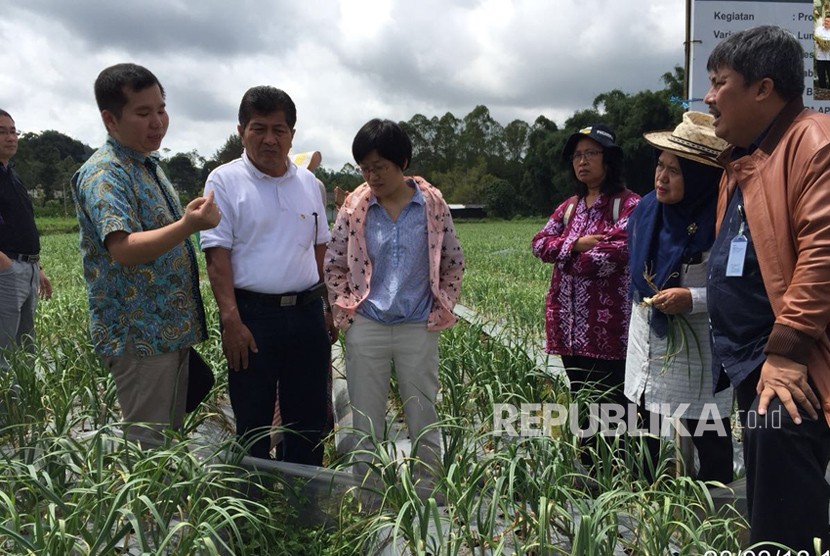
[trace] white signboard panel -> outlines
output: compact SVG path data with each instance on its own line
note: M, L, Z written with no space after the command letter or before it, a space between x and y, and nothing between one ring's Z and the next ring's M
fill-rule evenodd
M774 1L762 0L694 0L692 7L692 43L690 67L690 110L708 111L702 100L710 84L706 65L709 55L718 42L737 31L764 24L778 25L792 32L800 41L805 51L805 87L804 104L821 112L830 112L830 88L824 89L818 87L817 74L814 64L815 43L813 38L815 26L823 22L822 0L778 0Z

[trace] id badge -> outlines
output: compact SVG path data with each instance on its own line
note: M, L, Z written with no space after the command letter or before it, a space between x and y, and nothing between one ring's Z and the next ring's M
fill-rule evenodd
M748 245L748 240L742 233L731 240L725 275L728 277L742 277L743 271Z

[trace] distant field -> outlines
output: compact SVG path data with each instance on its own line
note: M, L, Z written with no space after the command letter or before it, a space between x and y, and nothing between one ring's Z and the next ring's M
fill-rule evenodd
M545 224L545 219L527 220L490 222L457 222L456 226L465 253L467 270L464 279L461 302L493 318L509 322L524 331L543 334L544 298L550 280L551 266L533 257L530 251L530 239ZM57 277L59 283L80 281L80 261L77 244L78 225L76 218L40 218L36 221L43 238L44 266L52 279L57 264L63 271Z
M76 232L79 230L78 222L75 217L42 217L36 219L38 229L42 235L61 234Z
M491 317L508 323L525 333L541 336L544 332L544 299L551 277L551 265L543 263L531 255L530 241L545 223L546 219L528 220L493 222L457 223L457 228L465 254L467 270L464 279L461 302Z

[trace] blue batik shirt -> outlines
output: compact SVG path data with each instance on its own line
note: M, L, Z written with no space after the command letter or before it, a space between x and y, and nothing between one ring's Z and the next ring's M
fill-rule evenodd
M130 340L140 356L170 353L193 345L206 339L204 311L200 293L197 261L194 247L189 239L147 264L123 265L113 259L103 243L107 235L117 231L132 233L161 228L180 219L183 212L176 192L160 167L157 153L147 156L124 146L110 136L104 145L94 153L72 178L71 185L80 227L80 245L89 299L91 337L96 350L100 355L121 356Z

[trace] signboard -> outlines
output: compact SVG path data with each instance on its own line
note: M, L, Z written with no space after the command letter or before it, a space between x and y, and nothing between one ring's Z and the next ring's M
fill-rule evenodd
M780 26L790 31L801 43L805 51L805 88L804 105L823 112L830 112L830 83L819 83L817 67L815 61L817 56L814 35L817 26L822 26L825 14L830 15L830 0L728 0L694 0L692 6L692 42L689 79L690 109L708 111L702 99L710 87L706 64L711 51L722 40L734 32L760 25L770 24ZM830 49L828 49L828 61L830 64Z

